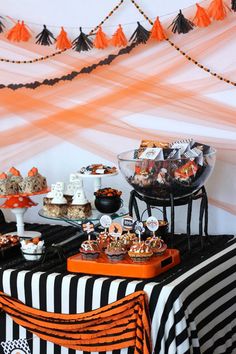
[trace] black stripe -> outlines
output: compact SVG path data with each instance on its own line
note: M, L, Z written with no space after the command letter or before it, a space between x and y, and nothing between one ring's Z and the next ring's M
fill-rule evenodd
M83 312L87 312L92 310L92 304L93 292L93 288L95 280L95 278L91 277L88 279L87 279L85 287L85 293L86 295L84 301L84 307L85 311Z
M44 273L40 275L39 284L39 308L42 310L46 311L47 307L46 298L46 285L47 275L48 274ZM45 341L40 339L40 353L46 353L46 343ZM33 287L33 282L32 284L32 289ZM32 295L33 297L33 294Z
M157 338L159 338L156 343L155 349L158 353L160 350L160 346L161 340L164 336L165 330L165 319L168 318L169 314L172 310L172 306L174 302L180 295L184 290L187 287L202 276L213 269L214 269L219 266L220 266L221 268L223 263L228 261L235 256L236 250L234 249L227 253L217 258L205 266L201 268L197 271L193 273L189 277L185 278L182 282L175 286L173 290L171 292L166 302L165 307L162 313L161 317L160 326L157 334Z
M70 314L77 313L77 299L79 295L77 292L78 283L79 279L79 278L75 276L70 279L69 297L69 312ZM75 350L69 348L68 353L69 354L75 354Z

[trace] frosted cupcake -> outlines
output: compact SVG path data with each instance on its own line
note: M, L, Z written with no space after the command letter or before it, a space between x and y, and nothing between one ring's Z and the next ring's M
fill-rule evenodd
M151 250L149 243L144 241L137 241L136 243L135 241L128 252L129 257L131 258L133 262L145 262L149 261L153 254L153 253Z
M100 253L99 247L97 241L93 240L86 240L81 244L80 251L81 254L83 259L92 260L98 258L98 257Z
M105 253L110 261L113 262L122 261L125 256L127 252L123 244L120 240L114 240L116 241L111 241L109 245L107 247L105 251Z

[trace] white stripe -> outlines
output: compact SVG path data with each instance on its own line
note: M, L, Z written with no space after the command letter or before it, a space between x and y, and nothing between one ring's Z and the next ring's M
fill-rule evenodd
M123 279L117 279L113 280L110 284L110 286L108 300L108 304L112 303L113 302L117 301L117 297L119 285L125 280Z
M127 285L126 289L125 296L129 295L135 292L135 287L136 289L137 284L141 283L141 281L137 281L136 280L129 282Z
M85 312L84 304L85 298L85 292L86 284L87 280L91 278L91 276L84 276L80 278L79 279L77 289L77 294L75 294L75 296L77 295L77 313L81 313Z
M22 271L18 273L17 277L16 286L17 284L18 299L24 303L25 303L25 276L28 271ZM24 327L20 326L19 327L19 338L26 338L26 330Z
M40 291L39 283L41 275L45 273L41 272L37 272L32 275L31 287L32 295L32 307L38 309L40 308L40 299L39 295ZM32 353L35 354L40 354L40 341L39 337L35 336L34 336L32 348Z
M3 272L2 282L3 286L3 292L11 296L11 290L10 281L11 273L14 271L12 270L7 270ZM10 341L14 339L13 336L13 322L11 318L7 313L6 315L6 341L9 340L11 340Z
M97 309L101 307L101 292L102 286L104 281L108 279L109 278L99 278L94 281L93 289L92 300L92 310L93 310Z

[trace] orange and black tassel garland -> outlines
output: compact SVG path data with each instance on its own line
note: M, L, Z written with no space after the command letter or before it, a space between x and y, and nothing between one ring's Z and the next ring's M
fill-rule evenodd
M150 32L143 27L138 21L137 23L138 25L136 29L130 38L130 42L139 44L142 43L146 43L148 41L150 34Z
M211 20L206 10L198 4L196 4L197 8L197 11L195 16L193 20L193 23L198 27L206 27L210 25L211 24Z
M72 48L76 51L80 52L83 51L87 51L93 48L93 43L83 31L82 33L82 29L80 26L80 34L77 38L76 37L72 43Z
M48 46L54 43L52 42L55 42L55 39L51 31L49 31L46 27L46 25L43 25L43 31L39 33L36 37L37 41L36 40L36 44L38 44L46 46L46 45Z
M194 25L194 23L188 19L184 17L184 16L181 10L179 10L179 13L173 21L169 27L172 27L172 31L173 33L184 34L188 33L189 31L193 29Z

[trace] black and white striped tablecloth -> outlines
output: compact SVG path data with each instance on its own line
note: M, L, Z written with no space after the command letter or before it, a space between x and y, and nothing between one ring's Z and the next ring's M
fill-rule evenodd
M122 279L84 275L64 274L45 272L35 272L24 270L8 269L0 273L0 290L19 299L30 306L48 311L67 313L83 312L98 308L114 301L137 290L143 290L149 295L149 301L151 321L153 348L153 353L169 354L200 353L211 354L236 353L236 241L232 240L220 251L189 269L179 267L177 272L169 276L163 281L145 281L129 279ZM0 314L0 340L5 341L20 338L27 338L32 354L82 354L82 352L67 349L39 339L14 323L8 315ZM133 352L131 348L106 353L113 354L129 354Z

